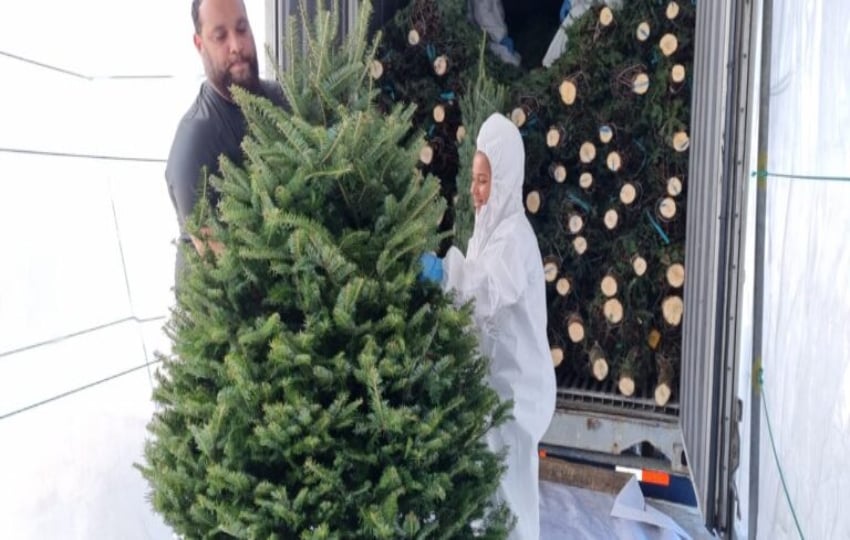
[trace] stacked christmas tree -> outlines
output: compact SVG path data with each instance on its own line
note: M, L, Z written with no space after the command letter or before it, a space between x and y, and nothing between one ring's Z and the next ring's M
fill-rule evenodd
M208 226L225 247L221 255L187 253L187 272L169 328L175 355L164 359L154 397L159 407L149 427L152 435L140 468L152 487L152 503L176 532L187 537L290 538L504 538L509 520L505 509L491 507L490 498L498 483L503 464L481 441L489 427L504 420L507 408L485 384L487 360L477 355L469 309L456 310L438 288L417 281L419 255L437 245L436 225L445 208L437 182L415 170L419 148L409 139L413 109L395 106L379 113L369 74L372 56L365 43L369 7L364 3L358 25L341 48L334 48L336 16L321 12L312 26L305 26L309 54L301 55L290 27L289 71L279 77L291 110L279 110L266 100L240 92L235 94L249 121L244 168L224 161L222 178L211 179L222 195L218 209L198 207L193 227Z
M408 90L393 96L420 105L416 123L441 147L444 140L457 140L455 126L470 127L479 111L503 110L522 129L527 160L525 195L527 211L538 235L549 285L549 332L553 358L563 385L596 381L595 388L616 390L628 397L650 397L664 406L677 390L683 308L685 208L689 137L690 89L695 9L692 2L632 0L615 9L598 2L577 19L567 18L567 51L548 69L537 68L517 77L516 72L497 63L489 54L484 57L491 81L483 85L477 72L460 69L460 80L449 78L453 97L460 94L461 114L450 114L452 129L445 135L430 114L445 88L433 84L435 70L427 61L403 61L386 84L393 80L405 81ZM420 51L399 37L387 41L382 53L386 59L432 51L457 50L464 61L480 66L464 36L468 30L454 23L416 26L418 21L433 19L415 14L438 12L433 1L416 0L387 27L390 35L427 35L432 39ZM460 165L453 161L451 167L430 166L448 185L457 169L458 192L464 195L475 132L471 127L469 141L461 145ZM456 243L463 246L470 227L461 218L470 211L460 199L457 210ZM510 103L501 110L498 85L506 85ZM431 164L434 154L427 147L422 160ZM465 13L455 17L467 25ZM457 2L445 2L457 12Z
M618 390L625 396L652 394L658 405L666 405L675 387L680 351L683 306L685 206L690 95L688 74L691 68L694 9L691 3L644 1L626 2L620 10L599 4L588 11L567 29L569 47L543 76L533 77L514 87L512 117L525 133L528 150L526 205L538 235L549 288L549 331L554 360L564 378L579 380L588 375L599 381L616 381Z

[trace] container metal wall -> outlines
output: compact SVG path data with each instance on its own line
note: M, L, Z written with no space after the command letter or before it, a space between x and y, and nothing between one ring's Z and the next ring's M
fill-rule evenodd
M718 524L725 494L720 492L725 482L718 482L718 470L725 469L728 462L729 429L732 401L728 381L733 379L734 359L728 356L725 344L731 339L727 314L736 310L732 288L737 287L736 270L740 246L734 239L740 218L738 194L742 180L734 168L737 151L737 78L740 71L735 46L741 30L735 26L739 6L732 0L711 1L697 4L691 124L692 135L689 168L688 220L686 231L686 279L680 405L680 418L687 459L700 507L707 524L712 528Z

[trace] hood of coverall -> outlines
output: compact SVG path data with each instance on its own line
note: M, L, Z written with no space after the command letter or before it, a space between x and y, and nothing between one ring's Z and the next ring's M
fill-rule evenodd
M487 156L491 169L491 189L488 201L476 214L473 234L467 250L467 258L475 258L483 249L496 228L506 219L515 214L524 212L522 201L522 188L524 176L525 156L522 138L516 126L503 114L493 113L481 126L476 142L477 150Z

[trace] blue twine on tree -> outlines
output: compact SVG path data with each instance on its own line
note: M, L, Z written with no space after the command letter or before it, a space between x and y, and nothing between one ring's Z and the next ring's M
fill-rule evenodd
M570 201L579 206L587 213L590 213L590 205L579 197L572 193L568 193L567 196Z
M427 133L427 137L429 138L432 137L435 129L435 125L433 124L431 124L428 129Z
M643 155L643 160L637 172L638 173L642 171L646 165L648 161L646 148L644 146L638 139L635 139L634 142L637 147L642 151Z
M447 91L440 94L440 98L445 101L454 101L456 98L456 94L452 91Z
M390 96L393 101L396 101L396 97L393 85L391 83L387 83L382 86L382 90L387 92Z
M434 45L429 43L425 48L425 51L430 61L432 62L435 60L436 56L436 51Z
M648 210L645 210L645 214L647 218L650 222L653 227L659 235L665 244L670 244L670 240L668 235L664 231L658 223L651 215Z

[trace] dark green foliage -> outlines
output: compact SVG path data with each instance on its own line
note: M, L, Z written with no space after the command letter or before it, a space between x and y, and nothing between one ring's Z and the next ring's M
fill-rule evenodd
M211 179L222 195L218 209L198 207L192 233L205 224L225 247L222 255L187 253L187 269L169 328L174 354L164 358L154 398L159 407L149 426L151 434L141 471L152 487L152 503L176 532L188 538L471 538L471 522L481 520L480 538L506 537L508 513L489 502L503 470L501 460L487 450L482 438L490 426L503 421L508 409L485 384L488 363L477 354L469 307L458 311L437 288L417 282L418 256L439 242L435 226L445 207L437 182L415 170L417 148L408 141L413 109L398 105L383 113L376 110L367 70L371 54L366 45L367 4L363 4L359 25L340 49L333 48L337 16L321 12L309 32L308 53L300 56L293 42L288 47L291 70L279 77L292 111L278 110L267 101L237 90L233 93L249 119L244 168L224 161L222 177Z
M670 264L684 262L686 190L674 198L677 215L666 221L657 212L657 204L667 196L667 180L675 175L687 186L688 151L678 152L671 145L676 131L690 132L690 78L682 86L671 83L670 70L676 64L683 64L687 74L692 72L694 5L680 1L680 13L673 21L664 16L668 1L625 1L621 9L614 9L614 23L606 28L599 23L600 5L589 10L568 28L568 50L550 69L530 77L513 89L516 106L533 97L535 123L523 128L527 151L527 189L536 188L543 194L544 206L532 219L543 254L558 258L563 274L571 277L572 291L566 298L550 289L549 333L554 345L565 346L568 360L560 369L563 376L583 373L587 351L596 342L604 349L616 376L618 363L627 371L643 375L653 382L656 355L679 358L680 326L669 325L662 317L661 303L668 294L682 295L666 283L665 272ZM605 298L600 291L601 280L607 273L616 277L620 286L615 298L623 305L624 319L614 324L603 313ZM587 339L575 345L566 336L565 318L578 313L585 322ZM576 102L568 106L561 101L557 87L568 78L578 87ZM660 51L659 40L669 32L678 38L678 50L668 58ZM558 147L548 148L544 136L551 127L561 127L566 138ZM565 221L572 212L584 217L585 227L578 235L568 232ZM640 96L631 89L636 73L645 73L649 78L649 90ZM628 206L620 200L620 192L626 182L637 188L638 198ZM588 141L596 147L596 158L586 164L580 158L580 147ZM640 254L648 262L648 273L637 277L630 260ZM556 163L567 167L567 180L560 185L548 174ZM608 209L618 212L618 225L610 231L602 221ZM606 161L612 151L622 157L622 168L613 172ZM650 38L642 42L635 37L640 22L650 24ZM588 250L579 255L571 244L579 234L587 240ZM579 183L582 173L591 173L594 185L585 190ZM599 138L601 126L608 126L614 134L607 144ZM658 344L651 347L647 336L655 329L663 336Z

